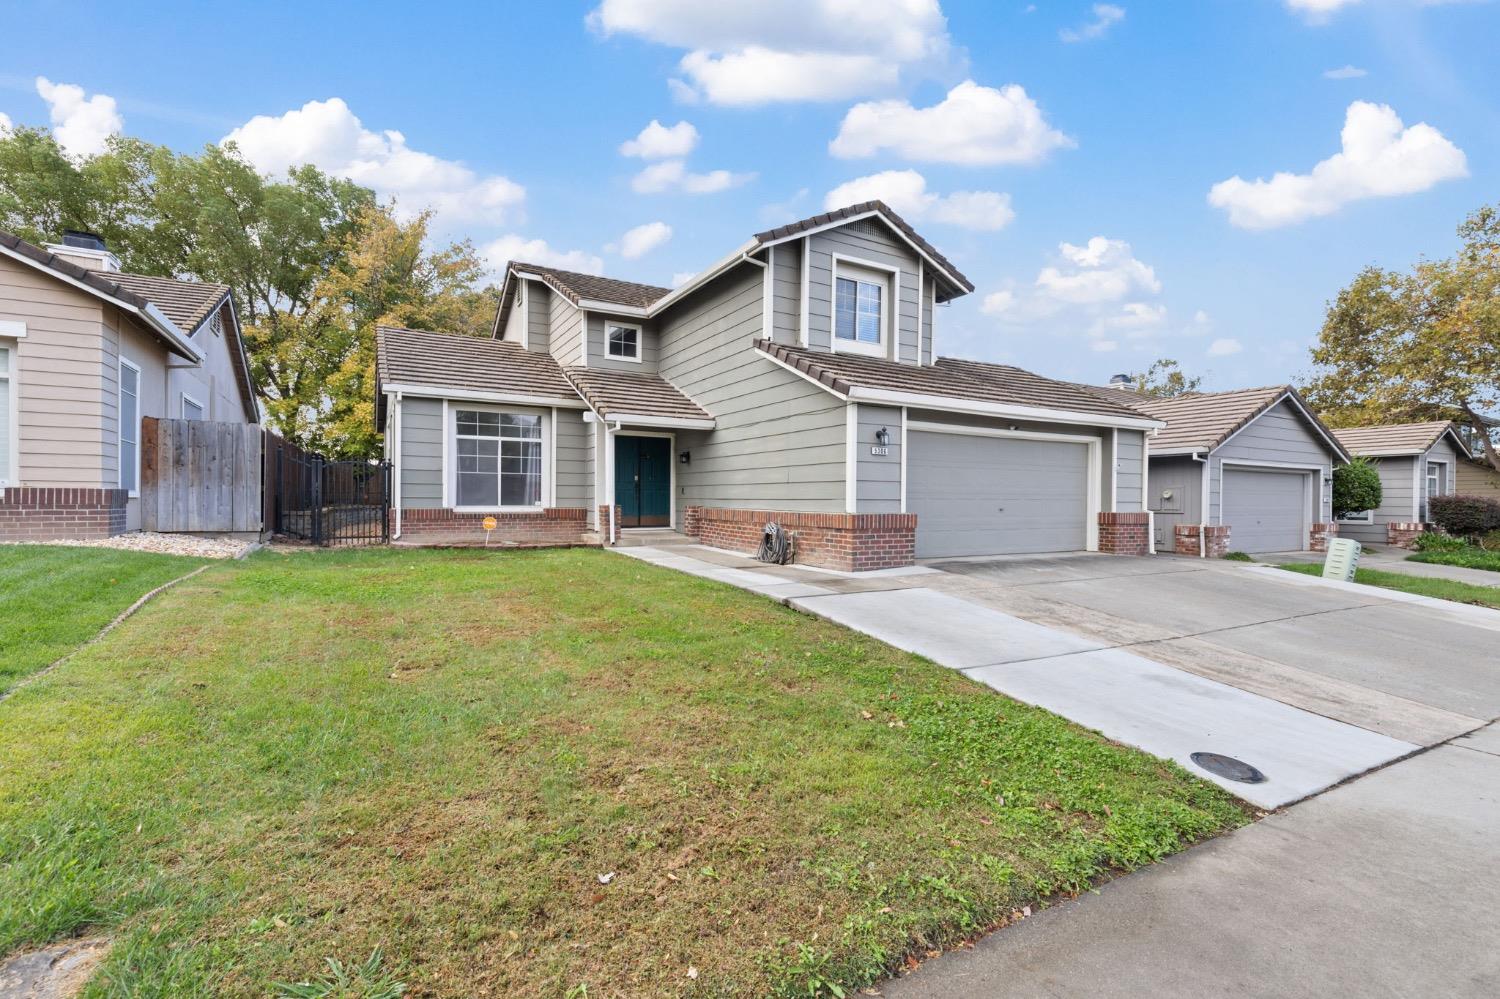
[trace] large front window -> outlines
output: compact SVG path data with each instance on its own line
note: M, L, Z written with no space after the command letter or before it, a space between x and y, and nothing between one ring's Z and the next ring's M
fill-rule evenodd
M133 496L138 490L140 412L139 407L140 370L133 364L121 357L119 369L118 441L119 487L128 490Z
M483 508L537 506L542 502L542 430L540 416L481 410L460 409L455 412L456 506Z

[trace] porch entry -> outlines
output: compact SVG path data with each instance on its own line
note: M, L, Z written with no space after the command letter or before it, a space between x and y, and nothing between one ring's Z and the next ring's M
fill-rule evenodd
M671 443L668 438L616 435L615 440L615 498L620 510L621 527L670 527L672 478Z

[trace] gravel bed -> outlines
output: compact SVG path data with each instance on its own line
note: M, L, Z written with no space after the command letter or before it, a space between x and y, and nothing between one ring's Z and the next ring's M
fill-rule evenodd
M257 543L237 539L202 537L179 534L166 534L151 532L131 532L103 539L86 540L68 539L16 542L18 544L37 544L58 546L102 548L219 559L239 558L259 547Z

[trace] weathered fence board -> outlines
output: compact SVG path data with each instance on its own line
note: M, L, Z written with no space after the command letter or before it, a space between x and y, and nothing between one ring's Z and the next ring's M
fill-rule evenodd
M151 531L201 533L250 533L262 530L263 433L258 425L190 420L147 418L143 419L141 495L142 529Z

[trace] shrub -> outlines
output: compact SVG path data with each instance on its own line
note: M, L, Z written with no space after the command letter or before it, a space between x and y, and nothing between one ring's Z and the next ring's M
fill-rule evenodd
M1465 495L1433 496L1429 501L1429 519L1450 534L1466 538L1477 538L1492 531L1500 530L1500 500L1483 496Z
M1377 467L1366 459L1357 457L1348 464L1335 467L1333 473L1332 502L1335 519L1377 508L1381 505L1383 496L1382 487Z
M1253 562L1254 560L1251 556L1244 552L1238 551L1228 551L1221 558L1225 560L1244 562Z
M1432 532L1424 532L1416 537L1412 543L1415 550L1422 552L1453 552L1466 550L1471 546L1465 539L1451 535Z
M1488 532L1479 538L1478 545L1486 551L1500 553L1500 529L1496 529Z

